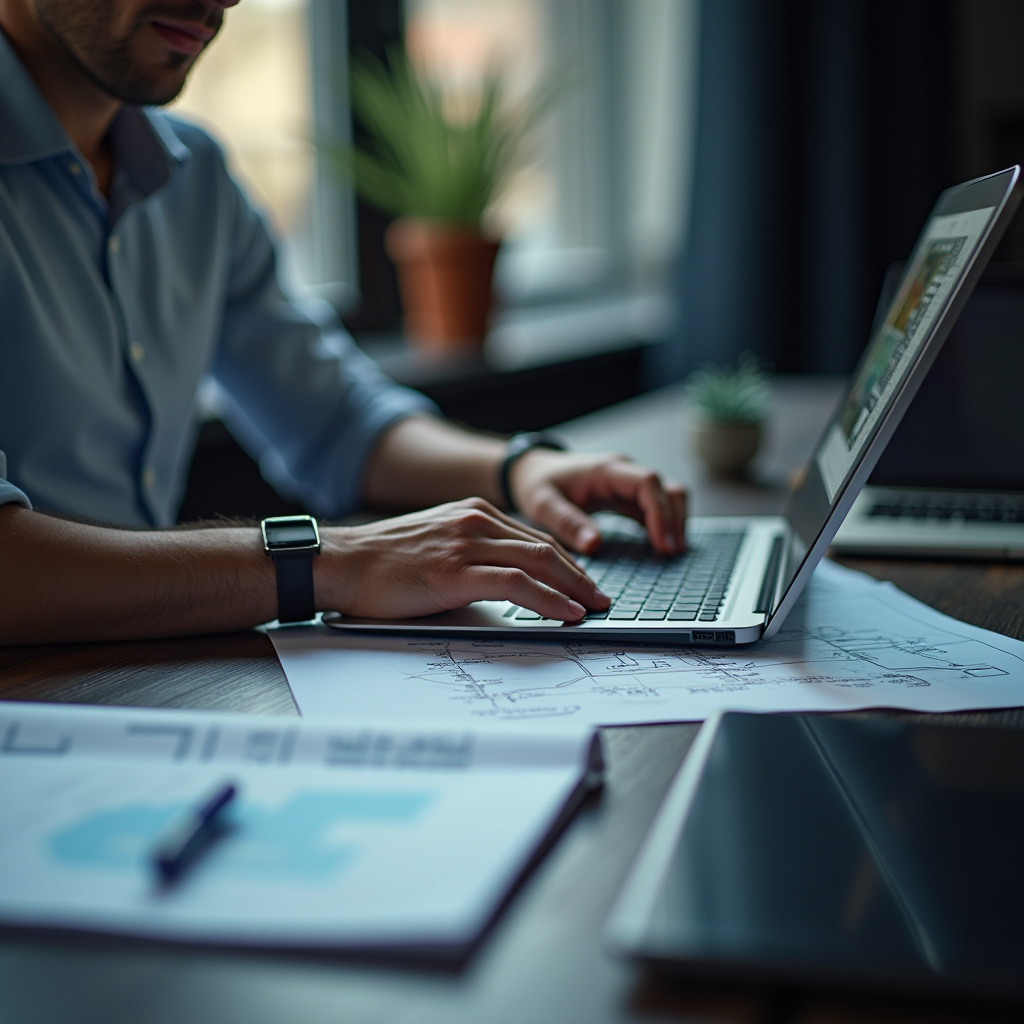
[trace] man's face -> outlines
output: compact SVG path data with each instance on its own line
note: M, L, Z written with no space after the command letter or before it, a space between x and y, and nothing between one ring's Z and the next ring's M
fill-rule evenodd
M190 67L221 26L224 9L238 0L154 0L33 0L41 22L86 75L109 94L125 102L142 105L162 105L174 99L183 87Z

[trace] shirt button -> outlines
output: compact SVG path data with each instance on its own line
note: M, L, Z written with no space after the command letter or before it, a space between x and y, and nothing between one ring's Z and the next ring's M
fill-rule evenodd
M76 176L81 173L82 167L78 162L72 161L68 164L68 168L71 174Z
M137 364L141 363L145 356L145 350L142 344L137 342L132 342L129 347L129 353L132 360Z
M145 470L143 474L143 483L146 489L152 489L156 481L156 474L154 469L150 467Z
M111 255L115 255L119 252L120 242L119 236L111 236L108 242L108 250Z

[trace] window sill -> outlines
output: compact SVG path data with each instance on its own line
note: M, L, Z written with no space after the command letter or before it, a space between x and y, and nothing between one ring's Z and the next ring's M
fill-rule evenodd
M568 304L503 310L496 313L490 334L479 353L429 353L409 346L400 334L357 336L358 344L395 380L410 387L423 388L494 375L515 374L606 356L644 347L664 339L670 331L674 312L674 304L665 295L617 296Z

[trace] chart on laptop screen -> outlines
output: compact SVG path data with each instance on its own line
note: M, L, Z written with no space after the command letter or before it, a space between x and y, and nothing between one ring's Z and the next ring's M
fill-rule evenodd
M832 425L817 454L817 465L831 503L850 469L855 463L949 298L963 268L973 253L995 208L987 208L933 218L884 323L874 338L839 416Z

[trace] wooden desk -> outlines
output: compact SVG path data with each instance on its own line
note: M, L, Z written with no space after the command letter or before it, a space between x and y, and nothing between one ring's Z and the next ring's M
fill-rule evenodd
M764 992L678 986L647 977L601 950L598 931L658 804L695 734L696 724L606 729L609 768L606 792L583 811L517 895L468 967L454 975L368 967L333 958L199 950L119 940L91 940L0 934L0 1019L6 1024L30 1022L154 1024L215 1021L219 1024L283 1024L372 1022L493 1024L519 1022L560 1024L668 1020L846 1022L876 1020L1010 1020L1006 1014L795 994L784 999ZM0 698L248 711L280 715L297 714L282 672L267 638L256 632L189 640L0 650ZM689 483L694 513L774 512L782 505L788 473L806 457L838 393L833 380L780 381L776 417L752 484L708 482L690 458L684 436L688 414L678 388L667 388L568 424L563 432L576 446L619 448ZM1024 568L969 564L846 560L846 564L887 580L951 615L1024 640ZM1020 710L927 717L1024 727L1024 714Z

